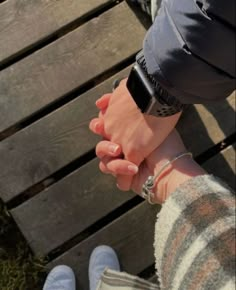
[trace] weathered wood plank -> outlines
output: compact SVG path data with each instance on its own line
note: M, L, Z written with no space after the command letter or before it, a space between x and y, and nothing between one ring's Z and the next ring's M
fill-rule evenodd
M14 214L17 219L20 226L22 230L27 237L27 231L30 226L29 222L33 222L27 218L31 215L36 217L41 215L46 207L46 212L42 215L47 216L48 212L48 208L53 207L54 201L53 199L46 202L48 203L46 204L43 203L44 197L48 193L42 193L35 197L19 207L14 210ZM41 241L36 237L41 236L47 236L46 232L50 231L50 224L44 224L44 226L35 226L35 232L30 234L32 238L28 240L38 241L37 250L35 246L34 248L37 253L38 248L42 252L46 253L52 246L59 245L70 238L78 233L78 232L71 233L70 235L65 234L61 240L57 237L53 237L55 241L50 240L46 246L46 244L40 245ZM67 196L64 196L66 202L72 200L69 207L70 207L72 211L75 206L74 199L70 197L70 190L64 190L67 192ZM188 135L190 139L190 136L193 143L198 142L198 136L192 134L190 126ZM67 211L63 211L60 213L60 217L66 220L67 218ZM61 231L61 229L57 229L57 225L59 223L56 219L54 227L57 232ZM57 192L53 193L54 191L53 186L51 196L56 196L53 198L56 200ZM61 186L66 182L67 185L67 178L66 178L60 182ZM74 211L78 213L77 219L80 219L80 211ZM225 119L231 115L226 112L225 114ZM66 154L61 153L63 157L62 160L66 158ZM37 203L44 205L39 208L37 207ZM20 159L13 163L16 164L21 161ZM50 156L48 156L45 160L50 160ZM203 148L207 150L207 145ZM55 156L60 156L60 154L56 154ZM205 138L201 141L204 143ZM38 219L35 224L39 223ZM34 160L36 158L28 158ZM214 138L218 137L217 134ZM221 112L222 115L225 112ZM49 150L50 152L55 150ZM221 165L219 168L223 168ZM70 150L68 150L69 155ZM106 177L104 175L104 180ZM5 154L6 156L9 154ZM24 154L20 154L21 156ZM51 122L45 122L50 123Z
M113 8L56 41L3 71L0 74L0 133L4 130L23 120L39 110L82 85L132 55L140 49L145 34L145 30L126 3L121 3Z
M96 88L86 93L79 98L39 121L31 126L0 143L0 156L2 161L0 164L0 196L4 201L8 201L29 187L42 180L69 163L79 156L93 148L98 138L89 132L88 127L88 123L92 116L96 114L94 102L102 93L110 91L111 84L114 77ZM235 125L234 112L232 108L229 104L234 104L234 98L230 97L227 101L223 102L220 106L215 105L210 107L213 112L215 110L214 116L206 111L202 105L198 105L187 112L180 124L180 131L187 146L195 155L203 152L235 131ZM223 132L217 122L225 125L226 130ZM121 75L127 75L129 68L117 76L115 78ZM209 138L207 130L212 127Z
M69 186L73 186L77 189L79 183L75 177L74 181L75 185L67 180L70 176L62 180L57 184L49 188L47 192L43 192L37 196L13 210L13 214L18 224L30 243L34 250L40 254L44 253L45 254L53 248L61 244L65 241L78 234L81 228L73 228L73 230L68 232L66 224L70 224L71 226L71 221L69 216L69 223L68 222L68 212L73 212L72 221L81 220L80 215L81 214L77 207L79 200L77 195L78 201L77 203L74 192L71 197ZM57 203L57 193L63 191L60 189L64 187L63 192L67 192L66 196L62 194L60 197L60 204L63 206L56 206L62 209L59 213L55 215L53 219L51 217L51 210ZM73 252L70 256L71 250L62 257L67 260L57 260L61 262L66 261L70 264L76 256ZM80 179L85 181L89 171L83 170L84 177ZM53 224L46 222L42 222L39 218L44 216L46 221L51 220ZM98 203L102 213L103 211L103 207L107 205L103 203ZM61 233L58 235L51 235L51 225L56 233ZM89 212L90 206L83 206L83 209L86 209L87 214ZM190 135L192 142L199 136ZM44 236L45 240L41 244L41 237ZM59 190L53 191L56 185L58 186ZM124 240L121 233L119 231L119 237ZM93 195L94 197L97 191L95 188ZM62 208L65 203L67 210ZM112 239L113 235L112 234L108 237ZM77 268L80 273L79 263ZM80 263L80 257L76 262ZM146 263L145 267L151 265ZM48 195L52 199L47 199ZM96 235L93 239L97 240ZM219 169L223 167L219 165ZM104 180L108 177L104 176ZM48 238L50 242L46 242ZM143 253L147 250L143 249ZM67 184L64 186L64 181ZM65 224L61 221L66 221ZM60 225L62 222L62 228ZM151 237L151 232L149 232L149 233Z
M204 162L204 167L208 172L213 174L219 177L227 183L235 190L236 186L235 173L236 175L236 157L235 152L236 148L236 144L235 144L228 147L210 159L205 163Z
M24 0L9 0L0 5L0 37L1 41L0 52L0 63L4 60L21 52L46 38L60 29L77 20L89 13L109 3L115 2L112 0L89 0L91 1L83 0L62 0L58 1L36 0L32 1Z
M92 251L96 246L104 244L108 245L114 248L118 254L123 270L131 274L137 274L154 263L153 245L154 233L154 226L156 219L156 215L159 208L158 206L151 206L144 202L133 209L112 223L78 245L76 246L60 257L52 262L49 266L52 267L59 264L65 264L71 266L74 270L78 279L78 289L87 290L88 288L88 264L90 255Z
M194 107L190 107L185 113L181 121L178 126L180 132L185 144L189 150L193 152L195 156L199 155L207 149L222 141L228 136L234 133L236 125L235 114L235 94L232 94L227 100L213 104L209 105L195 105Z
M66 241L84 230L116 208L133 197L135 194L127 193L123 193L119 192L115 185L113 178L103 175L98 169L98 161L94 160L84 166L80 169L50 187L46 190L18 207L12 211L13 216L18 224L33 250L40 255L44 255L62 244Z
M6 202L36 183L42 180L80 156L92 149L95 145L99 138L90 132L88 128L90 119L98 113L94 102L103 94L111 91L112 83L114 79L119 78L128 74L130 68L127 68L101 84L85 93L78 98L27 128L21 131L4 141L0 142L0 197Z
M94 247L100 244L108 244L115 248L119 255L125 271L136 274L143 270L154 262L153 246L153 231L155 220L155 216L149 217L146 222L141 220L134 224L131 220L132 229L136 234L132 243L126 237L127 233L130 237L130 216L134 215L139 221L139 217L146 218L146 210L144 215L142 211L142 207L148 206L145 202L117 220L110 224L105 228L94 234L93 236L74 247L59 257L49 264L50 268L59 264L65 264L69 265L74 269L81 284L82 289L87 289L87 284L86 274L88 267L89 256ZM227 174L227 169L222 176L222 166L224 169L225 158L235 174L235 148L231 146L203 164L204 168L225 179L230 184L235 179L234 174ZM157 278L154 276L149 280L155 283ZM136 244L141 245L140 251L136 245ZM145 238L143 243L143 232L145 232ZM143 263L143 260L147 258L147 254L149 258ZM118 237L112 233L119 233ZM139 232L140 228L140 224L142 224L141 231ZM137 269L137 265L141 267ZM150 228L150 221L152 225Z

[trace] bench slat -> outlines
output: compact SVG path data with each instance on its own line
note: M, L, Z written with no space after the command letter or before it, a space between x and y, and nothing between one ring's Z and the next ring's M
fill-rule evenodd
M81 212L85 207L91 217L93 222L101 217L98 215L94 216L88 203L86 208L84 205L80 211L79 207L80 197L76 203L75 198L75 194L72 188L78 188L79 182L76 178L72 178L71 175L66 177L47 190L37 195L13 210L13 214L26 238L30 241L32 247L36 253L46 254L54 248L59 246L79 233L79 232L85 228L72 228L72 232L66 228L66 224L68 217L68 210L61 209L58 215L51 217L51 213L50 209L54 207L57 200L58 191L57 187L64 188L65 195L60 196L61 204L65 203L72 213L73 212L72 220L80 220ZM80 174L86 178L90 176L90 171L94 170L95 173L98 169L96 164L92 164L97 168L88 170L87 167L81 168L74 173L79 178ZM47 243L47 238L42 242L38 237L43 236L47 237L51 230L51 226L57 232L63 232L62 236L54 235L50 236ZM102 203L98 203L101 211L107 212L107 204ZM52 220L52 225L41 221L41 215L47 217L47 220ZM198 136L191 135L193 143ZM93 195L96 196L98 190L97 187L94 191ZM88 218L86 225L88 227L91 223ZM100 178L106 180L107 176L105 175ZM226 166L220 166L219 164L218 168L226 168ZM115 203L112 208L111 210L115 209ZM48 194L52 198L47 199ZM65 219L65 223L60 222ZM235 178L231 175L230 179ZM126 201L126 193L124 198ZM215 175L219 174L216 171ZM104 189L101 187L100 191ZM31 220L28 218L32 216ZM79 188L77 192L80 192ZM44 202L46 198L47 202ZM212 168L214 168L213 164ZM82 190L81 194L83 194Z
M148 266L152 265L154 262L153 246L154 232L154 226L157 213L160 208L157 206L151 206L144 202L133 209L83 242L73 248L68 252L52 262L49 267L59 264L65 264L71 266L75 271L78 281L78 289L84 290L88 290L88 264L90 255L92 251L96 246L105 244L113 247L116 251L122 264L122 269L131 274L137 274L144 270Z
M72 248L53 261L48 266L50 268L60 264L66 264L72 267L76 273L80 284L81 289L87 289L87 273L89 256L94 247L101 244L107 244L115 248L119 255L124 270L132 274L136 274L142 271L146 268L154 263L153 241L154 225L156 220L154 211L149 217L150 211L155 210L155 207L151 207L145 202L144 202L120 218L82 242ZM224 156L235 171L235 152L231 145L230 147L224 150L208 161L205 162L203 166L210 171L212 170L215 175L219 175L222 171L221 169L225 164L225 160L221 157ZM232 174L225 176L227 177L226 181L230 184L235 180L235 176ZM154 283L157 283L156 276L154 276L149 280ZM133 219L138 222L133 223Z
M4 201L8 201L29 187L42 180L80 156L92 149L99 139L88 130L88 123L92 116L96 114L94 102L102 93L110 91L112 80L109 80L100 86L86 93L79 98L49 115L31 126L0 143L0 154L2 162L0 164L0 196ZM198 105L186 112L185 116L180 124L180 131L187 146L195 155L200 154L235 131L234 109L230 106L234 104L234 97L232 96L226 101L215 105L207 106L214 114L209 113L202 105ZM115 78L121 75L127 75L129 68L117 76ZM220 127L218 123L223 123L225 127L224 132ZM212 128L210 136L206 128Z
M207 161L204 165L204 167L208 172L213 174L219 177L231 186L231 188L235 190L236 186L235 173L236 175L235 160L236 160L235 156L236 144L235 144L228 147Z
M12 211L13 216L29 243L31 247L38 255L43 256L84 230L103 217L133 197L134 193L122 193L116 188L114 180L109 176L104 176L98 169L98 160L93 160L78 170L61 181L58 182L46 190L18 207Z
M0 133L35 113L68 93L73 91L102 73L113 67L134 54L140 49L145 34L145 30L126 3L124 2L107 11L98 17L91 20L77 29L19 62L2 71L0 75Z
M91 133L88 127L90 119L98 114L98 112L95 106L95 101L103 94L111 91L112 83L114 79L119 78L128 74L130 67L122 71L100 85L82 95L78 98L37 122L0 143L0 197L6 202L17 196L21 192L55 172L95 147L95 145L100 138Z
M181 121L178 126L179 131L182 137L187 148L194 153L194 157L202 153L209 148L220 142L235 132L236 123L235 116L235 94L233 94L224 101L209 105L195 105L194 107L190 107L185 113Z
M60 29L77 20L89 13L93 12L104 5L114 2L114 0L68 0L53 1L41 0L28 1L26 0L9 0L1 4L0 9L0 37L1 41L0 52L0 63L4 60L10 59L9 57L17 55L22 52L43 40L46 39Z

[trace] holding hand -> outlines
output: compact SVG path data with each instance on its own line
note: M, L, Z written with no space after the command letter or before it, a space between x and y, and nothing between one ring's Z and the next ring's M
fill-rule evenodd
M121 175L128 176L131 180L131 186L132 190L139 194L142 192L142 186L149 176L151 176L158 172L167 161L172 159L180 153L187 151L177 131L173 130L162 144L151 153L140 165L137 174L131 166L135 166L132 162L118 158L121 152L120 146L108 141L102 141L97 144L96 151L97 156L101 161L99 165L101 171L105 173L111 174L115 177ZM172 192L182 183L194 176L204 174L204 172L189 156L185 156L173 163L159 176L155 182L155 186L153 190L155 196L153 201L157 203L163 203L170 194ZM116 147L115 151L111 150ZM116 182L120 182L118 178Z
M181 114L179 113L169 117L155 117L150 115L146 115L141 112L132 98L126 86L126 80L123 80L115 91L111 94L104 95L103 97L96 102L97 107L101 110L98 118L92 120L90 124L90 129L95 133L116 144L119 144L125 160L129 161L135 165L139 166L146 157L163 142L175 126ZM125 191L130 189L132 185L132 178L129 176L125 176L120 173L117 177L117 182L120 188Z

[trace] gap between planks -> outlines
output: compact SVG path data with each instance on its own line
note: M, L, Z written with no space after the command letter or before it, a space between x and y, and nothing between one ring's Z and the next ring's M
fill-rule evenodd
M114 1L116 0L89 0L91 1L82 0L78 1L74 0L67 1L63 0L59 2L57 1L51 1L47 2L42 0L32 2L19 0L8 0L0 6L0 37L2 41L0 49L0 71L33 53L45 46L55 41L59 38L77 28L93 18L98 16L107 10L113 7L124 0Z
M120 201L116 204L117 201L113 200L109 202L99 202L100 194L104 197L106 192L108 198L112 198L110 194L117 191L111 179L99 173L98 166L93 161L74 172L38 195L12 210L13 215L27 240L31 242L31 246L35 252L44 255L56 248L59 248L66 241L70 240L94 222L102 218L101 213L106 213L110 212L120 205ZM220 157L220 163L213 172L218 176L224 178L224 173L228 171L228 179L231 186L234 179L233 165L234 155L228 161ZM96 213L90 206L88 201L95 199L99 208L96 207ZM219 159L218 155L225 152L223 151L211 158L212 169L214 165L215 160ZM122 193L122 203L126 202L131 196ZM84 215L83 209L87 208L88 218L80 218ZM72 224L76 221L76 225L77 232L72 226L68 228L66 224ZM40 218L47 215L47 220L51 221L50 225ZM51 227L56 231L60 235L51 235ZM86 176L89 177L93 176L97 178L87 179L87 184L82 181L86 180ZM86 191L90 200L86 201L84 194ZM107 181L107 188L101 184ZM38 235L45 238L38 239ZM94 188L92 187L91 183L94 183ZM79 202L74 202L77 198ZM79 185L80 191L77 190ZM118 198L115 193L114 197ZM226 148L225 153L229 149ZM225 170L222 172L222 167ZM71 214L68 216L68 211ZM208 164L208 169L210 168Z
M98 97L107 92L111 91L113 80L120 77L128 74L130 67L128 67L104 82L100 85L85 93L78 98L35 123L5 140L0 143L0 154L2 162L0 164L0 191L1 197L5 202L9 201L36 184L43 181L62 168L68 165L74 160L93 149L100 138L89 131L89 122L94 115L95 117L98 113L95 103Z
M0 186L2 199L7 202L36 184L48 178L54 173L95 147L99 138L90 132L88 128L89 121L93 115L96 115L97 111L94 104L96 99L103 93L108 91L112 83L112 78L90 91L86 92L83 96L49 115L31 126L0 143L0 155L2 159L0 166ZM230 97L227 101L222 102L221 106L213 105L207 107L200 105L191 108L184 116L178 127L188 150L192 151L196 156L204 152L235 132L234 109L233 111L234 98ZM207 131L209 127L213 129L210 137ZM127 74L129 68L117 75Z
M1 104L0 109L0 133L13 126L18 124L44 108L79 88L83 85L89 82L135 54L141 47L143 39L145 34L145 30L125 2L114 7L101 15L97 18L93 19L55 42L1 72L0 77L0 100Z

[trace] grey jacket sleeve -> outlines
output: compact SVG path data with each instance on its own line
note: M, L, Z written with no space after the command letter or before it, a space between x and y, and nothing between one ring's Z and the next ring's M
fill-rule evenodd
M230 95L235 88L235 0L163 0L162 5L156 18L145 38L143 48L149 74L152 74L165 89L177 98L183 103L205 103L224 99Z

